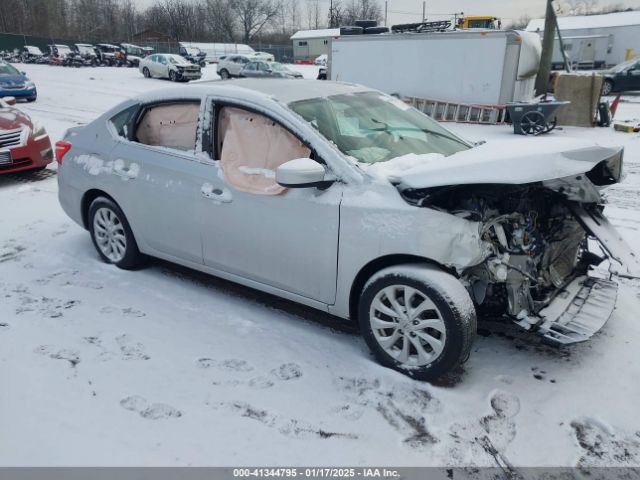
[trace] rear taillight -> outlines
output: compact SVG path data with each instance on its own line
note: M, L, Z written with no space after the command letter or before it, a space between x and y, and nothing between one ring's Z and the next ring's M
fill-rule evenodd
M62 164L63 159L65 154L70 150L72 146L70 143L63 141L58 141L55 145L55 154L56 160L58 164Z

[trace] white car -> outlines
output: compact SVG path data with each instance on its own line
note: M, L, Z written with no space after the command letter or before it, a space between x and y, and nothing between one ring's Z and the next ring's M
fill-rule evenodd
M201 66L193 64L179 55L169 54L153 54L141 60L139 64L139 71L147 78L167 78L173 82L184 81L197 80L202 77Z
M318 66L326 66L328 61L328 55L326 54L322 54L315 59L314 64Z
M122 268L134 268L148 255L200 270L357 322L375 357L383 364L418 379L433 380L468 359L476 329L476 314L503 318L560 345L584 341L604 326L616 305L617 277L640 278L638 258L602 214L602 190L622 179L623 149L577 143L561 138L510 138L496 144L473 145L394 97L360 86L337 82L243 79L233 82L215 82L151 92L126 101L85 126L72 128L56 146L60 203L68 216L88 230L101 259ZM611 273L594 270L607 256Z
M262 52L255 52L251 54L233 54L220 57L217 68L217 73L222 79L237 78L241 76L240 73L250 62L259 60L260 61L273 62L274 58L273 55Z

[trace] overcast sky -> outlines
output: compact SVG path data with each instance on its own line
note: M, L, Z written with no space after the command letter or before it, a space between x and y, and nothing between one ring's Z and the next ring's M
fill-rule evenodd
M426 5L427 16L430 20L451 19L453 12L463 12L468 15L494 15L502 18L505 23L518 19L523 15L528 15L535 18L543 16L546 0L427 0ZM419 21L422 15L423 0L388 0L388 25L399 23L409 23ZM621 4L629 7L640 8L640 0L598 0L601 6L616 4ZM134 0L141 8L153 4L155 0ZM330 0L320 0L327 10ZM307 0L299 0L302 7L306 6ZM384 6L384 0L378 0Z

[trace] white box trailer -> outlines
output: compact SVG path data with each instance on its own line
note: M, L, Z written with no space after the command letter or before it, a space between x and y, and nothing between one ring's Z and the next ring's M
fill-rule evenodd
M569 38L606 37L608 40L598 40L589 47L587 54L581 54L587 59L581 61L588 61L593 55L599 64L611 66L624 62L627 54L627 50L631 50L633 55L640 55L640 11L629 11L598 15L558 17L558 24L563 40L573 43ZM535 32L542 36L544 31L545 18L531 20L526 29L530 32ZM556 44L556 50L553 60L554 64L562 62L559 49ZM592 52L593 49L597 50L601 48L600 43L606 43L606 52ZM581 48L579 45L570 47L570 50Z
M386 93L445 102L490 105L503 105L512 101L525 101L533 98L535 78L540 63L541 41L537 34L513 31L466 30L434 33L414 33L342 36L332 39L328 71L328 79L358 83L380 90Z

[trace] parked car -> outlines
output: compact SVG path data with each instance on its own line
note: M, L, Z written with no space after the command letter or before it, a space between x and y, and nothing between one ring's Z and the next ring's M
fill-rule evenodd
M327 80L327 67L320 67L319 72L318 70L317 80Z
M133 68L134 67L139 67L139 63L145 55L143 49L139 46L133 44L125 43L120 44L122 51L124 54L124 61L127 67Z
M239 77L242 70L247 64L251 62L251 57L247 55L234 54L222 56L219 59L216 71L219 76L223 79L227 79L237 77Z
M121 47L111 44L96 44L96 52L101 65L108 66L121 66L121 61L120 57L121 53Z
M607 96L613 92L622 92L636 90L640 90L640 59L636 58L620 64L607 71L604 72L604 80L602 93Z
M328 55L326 54L322 54L315 59L314 64L317 66L326 66L328 61Z
M26 73L16 69L13 65L0 61L0 97L7 97L24 98L31 103L37 99L37 90L34 82L27 77Z
M193 64L179 55L169 54L154 54L141 60L139 67L140 72L147 78L167 78L174 82L196 80L200 79L202 75L201 67Z
M617 283L591 270L605 259L592 251L597 239L609 258L611 275L639 278L640 267L634 255L601 212L601 190L621 179L623 150L557 139L534 138L535 147L516 138L475 146L394 97L352 83L245 80L230 83L213 83L156 91L125 101L86 126L71 128L56 146L60 203L69 217L88 230L101 260L125 269L141 265L146 255L168 260L359 322L363 336L379 362L415 378L431 380L450 371L468 358L476 329L476 312L502 316L558 345L586 340L603 326L615 307Z
M44 128L31 120L27 114L15 107L16 100L12 97L0 98L0 174L28 170L43 170L53 159L53 153L49 136Z
M203 68L206 67L206 52L201 51L198 47L187 47L181 46L179 51L180 55L193 64L198 65Z
M21 58L23 63L35 63L44 56L44 54L39 47L35 46L29 46L27 45L23 47L21 54Z
M266 52L257 51L248 56L253 59L262 60L268 62L272 62L276 61L274 55Z
M302 79L303 75L299 72L291 70L281 63L276 62L256 61L250 61L239 73L239 77L244 78L286 78L293 79L291 78Z

